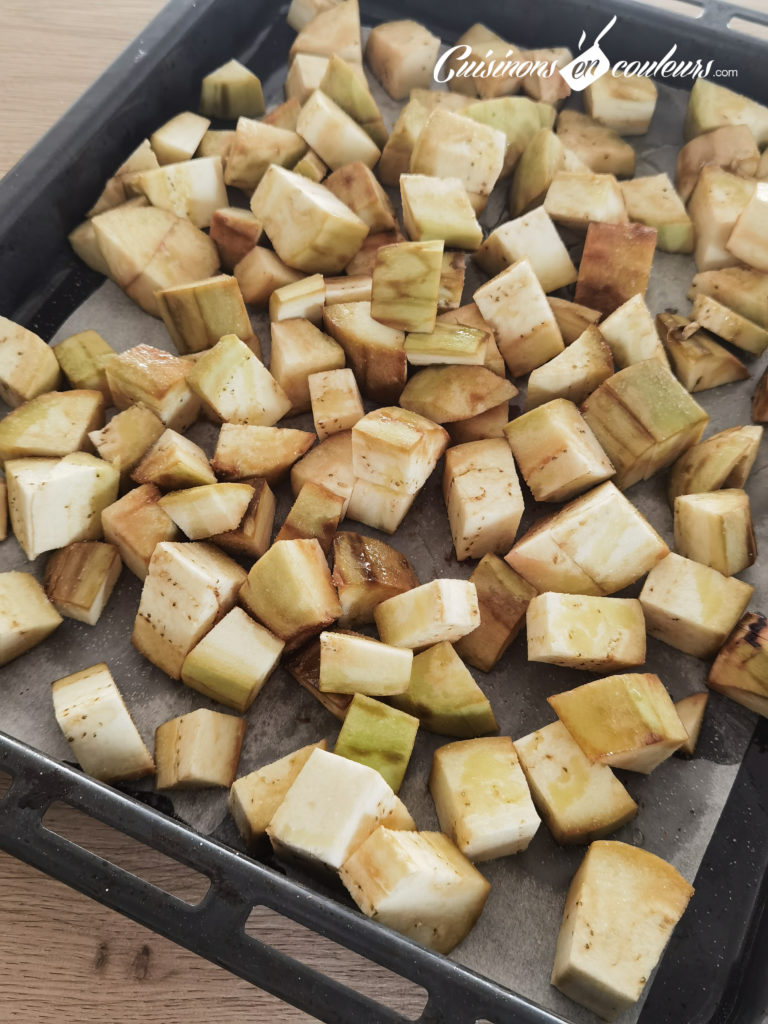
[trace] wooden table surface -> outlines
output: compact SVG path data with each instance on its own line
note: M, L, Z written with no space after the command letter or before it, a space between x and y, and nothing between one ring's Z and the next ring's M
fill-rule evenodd
M226 1024L260 1022L300 1024L314 1019L6 855L0 855L0 1021L28 1024L88 1024L92 1022L191 1024L216 1020ZM34 0L0 0L0 176L10 169L160 10L164 0ZM260 922L260 935L268 934L271 944L350 985L417 1017L424 1000L404 990L387 972L280 919ZM182 868L160 864L154 853L65 809L55 811L55 822L76 841L142 875L151 870L158 885L182 890L186 882Z

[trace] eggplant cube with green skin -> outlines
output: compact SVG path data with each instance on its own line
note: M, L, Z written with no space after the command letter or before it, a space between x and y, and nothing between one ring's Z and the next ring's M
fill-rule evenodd
M16 407L46 392L55 390L60 382L59 363L53 350L37 335L5 317L0 317L0 398L12 407Z
M222 159L219 155L198 158L143 171L130 175L129 188L135 194L144 194L153 207L166 210L189 221L197 228L208 228L215 211L227 205L227 196Z
M107 403L111 404L111 396L103 364L105 359L116 353L97 331L88 330L70 336L54 346L53 351L63 372L73 389L100 390Z
M695 297L690 317L705 328L734 345L756 356L760 356L768 346L768 330L735 312L713 298L700 294Z
M303 484L281 528L274 541L301 539L316 539L325 554L329 553L333 538L344 510L345 500L342 496L313 481L309 481Z
M89 625L96 625L122 571L122 561L116 545L94 541L84 541L71 544L54 553L47 562L45 573L45 589L50 601L63 616L84 622Z
M272 322L291 319L302 318L309 320L316 324L322 322L322 314L325 298L325 285L322 275L315 274L273 290L269 300L269 315Z
M279 384L245 343L232 334L221 338L212 349L200 355L188 377L188 385L203 403L205 408L222 421L268 427L273 425L291 410L291 402Z
M613 466L575 405L564 398L557 398L510 421L504 428L504 433L520 470L536 501L566 501L583 491L608 479L614 472Z
M51 689L56 720L70 746L72 753L85 773L104 782L126 781L154 774L155 764L134 723L130 713L106 664L101 663L59 679L53 683Z
M534 803L557 843L561 845L578 845L605 837L636 817L638 806L607 765L590 761L560 720L558 720L514 742L514 748L528 783Z
M617 180L612 174L605 174L561 171L555 175L544 201L545 210L556 224L578 231L586 231L591 223L599 223L623 225L629 222L621 189Z
M212 483L174 491L163 496L158 504L190 540L204 540L221 533L238 529L253 496L253 488L243 483Z
M160 506L161 490L152 484L144 484L129 491L102 511L102 524L105 540L117 548L126 567L140 579L145 579L153 552L158 543L176 541L181 535L177 527Z
M359 249L368 232L368 226L324 186L273 164L267 170L251 199L251 210L261 222L279 258L290 267L310 273L334 274L342 271Z
M352 465L352 454L351 431L344 431L326 438L293 465L290 473L291 487L293 493L296 497L306 482L317 482L342 498L344 502L343 515L346 515L354 484L354 475Z
M679 495L675 500L675 549L680 555L716 569L724 575L734 575L753 564L759 553L750 508L750 496L743 490L728 488L699 495Z
M606 1020L612 1021L635 1004L641 995L693 893L692 887L672 865L646 850L617 841L599 840L592 843L568 890L550 981L564 994Z
M345 861L340 873L341 879L359 908L369 917L440 953L448 953L467 935L482 913L491 885L447 837L441 832L406 832L380 827Z
M544 123L541 113L542 105L526 97L518 97L503 96L473 102L463 110L463 115L504 132L506 139L506 152L501 177L513 171L527 144L542 127L551 127L553 121ZM549 108L554 113L555 108Z
M566 248L551 219L542 206L537 208L496 228L488 237L475 255L476 262L490 274L496 275L520 259L527 259L544 292L550 292L576 282L577 272Z
M396 807L397 798L381 774L371 767L320 749L315 749L302 767L271 820L266 830L275 852L305 859L314 864L338 871L347 859Z
M702 659L710 658L720 649L744 612L755 588L741 580L724 575L715 569L673 552L651 569L640 595L649 635L683 652Z
M64 621L37 580L29 573L12 571L0 573L0 665L5 665L43 641Z
M102 430L91 431L88 436L100 457L120 471L122 484L127 484L131 472L149 449L164 432L165 427L155 413L142 405L134 405L116 414Z
M694 226L695 236L694 255L697 271L708 271L734 266L738 261L727 247L733 229L741 213L749 202L756 189L755 182L728 172L716 166L708 165L702 168L688 205L688 212Z
M389 696L403 693L409 687L413 655L410 650L385 644L367 637L337 632L326 631L320 634L320 663L318 687L321 691L333 693L363 694L369 696Z
M244 719L206 709L199 709L164 723L157 728L155 733L156 789L161 790L199 789L231 786L236 775L246 723Z
M575 403L581 403L604 381L613 375L614 369L612 354L598 327L591 326L561 353L542 365L533 369L528 380L525 408L529 410L558 398L563 398Z
M189 160L195 152L204 134L210 126L210 121L206 118L188 111L179 114L167 121L150 136L150 143L159 163L163 165Z
M745 178L752 178L756 176L760 159L760 153L752 133L746 125L723 125L694 138L681 148L676 160L675 182L682 201L687 203L695 187L701 171L706 165L712 165Z
M417 413L397 407L386 407L375 410L358 420L352 429L353 470L356 477L400 493L413 495L419 491L429 477L446 448L449 440L447 432L436 423Z
M346 627L374 622L374 608L388 598L412 589L420 584L407 558L389 545L377 539L350 532L337 532L333 539L333 568L332 581L337 590L341 608L339 624Z
M473 297L482 315L494 330L498 347L512 376L522 376L564 350L563 340L553 313L530 262L522 258L476 290Z
M584 91L585 103L588 114L600 123L613 129L621 135L643 135L647 132L655 109L657 98L657 89L655 83L649 78L639 75L622 75L618 76L608 75L591 82Z
M420 370L411 377L400 396L400 404L403 408L423 416L437 423L453 423L470 419L490 410L516 396L518 389L503 377L482 365L455 365L430 366Z
M181 671L181 679L188 686L209 698L243 713L248 710L276 667L284 648L284 642L255 621L240 608L234 607L191 649L184 660Z
M348 709L334 748L334 754L368 766L378 771L395 793L399 791L412 753L419 724L418 718L357 691ZM322 644L321 640L321 680L322 676Z
M524 625L527 606L538 591L497 556L489 553L483 556L470 577L476 588L480 613L480 626L455 642L455 652L465 661L483 671L490 671L499 660Z
M345 364L345 354L341 346L313 324L303 319L290 319L271 323L271 349L270 372L291 402L292 411L296 413L308 411L311 406L309 379L310 375L329 372L343 368Z
M608 676L547 698L549 704L590 761L647 774L677 750L688 737L669 694L657 675L650 673L629 673Z
M506 151L506 135L494 128L477 122L441 107L436 107L430 114L415 143L411 156L409 169L411 173L439 177L459 177L477 214L482 212L487 200L503 169Z
M14 409L0 421L0 462L26 457L49 457L64 456L88 447L88 433L104 424L105 402L102 393L97 390L73 390L62 392L51 392L40 395Z
M436 734L469 738L495 732L498 728L490 703L450 643L441 642L414 656L409 688L402 694L390 698L390 702L399 709L417 717L425 729Z
M405 349L409 364L417 366L440 364L485 365L488 339L492 336L487 332L458 324L436 322L433 332L426 334L410 334L406 336Z
M668 175L663 173L654 176L640 177L620 183L629 220L657 229L657 246L659 250L672 253L692 253L694 246L694 231L693 224L682 201Z
M327 741L323 739L316 743L307 745L234 781L231 786L228 801L228 810L247 846L252 848L266 833L266 829L288 790L315 749L327 750Z
M768 108L715 82L702 78L696 80L690 94L686 116L685 129L685 139L689 140L724 125L745 125L750 129L758 146L762 148L768 145Z
M27 558L32 560L42 553L81 540L98 540L102 535L101 512L116 500L119 484L119 473L111 465L87 453L76 452L59 459L17 459L8 461L5 466L10 518L14 533Z
M235 266L257 246L262 234L262 225L250 211L242 208L226 206L215 211L211 219L209 235L214 240L220 255L222 266L232 272Z
M381 323L372 316L372 304L369 300L326 306L324 310L324 325L326 330L343 350L347 361L354 373L362 394L373 401L390 404L399 398L407 379L407 359L404 349L405 335L403 331Z
M709 694L705 692L698 692L676 702L675 707L688 735L688 739L677 753L688 757L693 756L700 735Z
M142 344L108 359L105 365L106 374L114 405L121 411L140 402L155 413L166 426L182 432L196 420L200 409L200 401L188 386L186 379L192 369L191 363L168 352Z
M325 93L320 89L316 89L303 105L298 117L296 131L333 171L358 160L370 168L378 162L381 152L366 131Z
M669 549L661 537L610 480L572 501L552 515L540 520L518 541L505 558L508 564L541 592L550 591L601 596L608 596L635 582L668 554Z
M557 122L557 137L567 153L574 155L584 166L584 171L630 178L634 175L636 159L635 149L612 127L588 114L569 109L561 112Z
M258 77L240 62L232 59L203 77L202 81L199 108L203 115L213 118L234 119L240 116L258 117L264 114L265 107L261 83Z
M323 184L359 217L369 228L372 235L396 229L397 222L390 199L369 167L361 161L353 161L336 169Z
M539 128L525 146L514 170L509 192L509 210L514 218L541 205L545 200L555 179L564 168L565 160L565 153L562 143L549 126Z
M718 343L705 331L700 329L698 324L678 315L662 312L657 317L658 330L667 348L675 373L688 391L692 393L749 378L749 370L739 359Z
M348 518L363 523L383 532L391 534L395 533L413 504L416 495L377 484L363 478L354 478L346 514Z
M727 267L719 270L707 271L696 274L688 294L689 299L694 300L699 294L708 295L747 319L753 321L761 327L768 328L768 276L750 268L742 267Z
M668 466L700 439L709 417L671 373L654 358L627 367L606 380L587 398L582 407L583 416L617 470L616 483L622 490Z
M216 484L216 478L203 449L186 437L168 428L160 437L139 462L131 475L133 480L140 484L154 484L167 490L187 488L207 484Z
M222 274L205 280L177 286L158 292L157 298L162 318L179 353L201 352L216 344L225 335L235 335L244 340L250 339L253 333L241 291L235 277Z
M412 241L444 240L445 247L474 250L482 243L482 232L462 181L456 177L438 177L419 174L403 174L400 178L400 190L403 210L404 228Z
M461 561L469 557L479 558L488 553L501 554L508 550L515 538L524 509L523 499L513 457L505 438L493 438L451 447L446 453L443 477L443 495L447 510L452 538L457 559Z
M643 665L646 654L645 621L639 600L594 596L561 594L548 592L534 597L528 605L526 619L529 661L560 665L564 667L599 672Z
M351 428L365 415L362 400L352 369L344 368L311 374L308 378L314 426L319 440Z
M612 313L635 294L645 295L649 281L657 237L656 229L639 224L591 223L588 227L575 293L575 301L608 314Z
M719 652L710 670L707 682L708 686L758 714L768 717L768 626L765 615L748 611L741 619Z
M416 21L404 19L381 23L371 30L365 49L365 58L375 75L391 98L398 101L406 99L413 88L431 88L432 75L441 40Z
M764 429L759 426L736 426L717 433L688 449L676 462L669 476L668 489L669 500L672 504L678 495L713 491L723 488L743 488L756 459Z
M239 117L237 123L235 134L227 156L225 175L225 184L251 192L257 187L271 166L291 167L307 152L307 143L297 132L245 117Z
M464 580L452 579L437 579L382 602L374 611L374 617L381 639L386 643L414 649L430 646L444 641L451 642L470 632L480 624L480 616L476 590L474 584Z
M620 370L634 363L641 362L647 359L656 359L667 368L669 364L665 349L643 296L638 292L600 321L599 328L601 335L611 349L615 365Z
M174 679L179 679L185 659L194 646L234 605L247 574L241 567L211 544L203 543L175 543L161 542L156 546L151 559L133 629L132 642L139 652Z
M459 741L439 748L434 752L429 785L442 831L450 837L470 861L484 861L514 854L527 849L540 824L540 819L533 804L528 786L510 737L487 737Z
M334 53L330 58L318 85L319 89L324 93L359 125L378 147L382 148L387 140L388 134L379 109L370 91L365 74L359 65L350 64Z
M313 635L322 631L338 618L341 610L322 548L316 539L295 539L276 542L252 567L240 593L240 603L256 618L286 643L286 648L291 650Z
M371 317L388 326L399 331L428 333L433 330L437 313L437 302L442 270L443 240L422 241L404 242L381 247L377 252L372 277Z

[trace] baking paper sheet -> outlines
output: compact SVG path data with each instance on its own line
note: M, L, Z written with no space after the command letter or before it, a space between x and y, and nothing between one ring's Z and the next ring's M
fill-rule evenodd
M130 635L141 592L141 583L125 568L114 594L96 628L67 619L48 641L0 671L0 729L63 761L72 756L54 719L49 687L54 679L106 660L147 743L152 748L154 730L161 722L197 708L219 706L167 677L131 648ZM593 1022L597 1019L548 984L566 889L585 849L559 849L543 824L526 853L480 865L493 887L481 920L452 958L574 1022ZM672 863L691 882L713 832L754 727L755 715L712 693L697 754L691 762L672 757L646 777L629 771L617 773L641 807L637 818L611 837L648 848ZM340 724L281 669L269 681L250 710L239 772L240 776L324 735L332 748ZM545 697L595 678L595 674L526 662L524 635L518 638L493 673L472 672L491 700L502 733L517 738L555 719ZM409 557L422 583L436 577L468 577L475 563L459 564L454 557L437 469L394 538L385 538ZM108 281L67 320L53 342L85 329L96 329L119 352L142 342L174 351L165 327L142 312ZM673 171L688 94L662 86L651 133L637 141L638 175ZM169 793L174 812L198 831L241 845L226 811L226 792ZM695 270L691 258L660 253L656 257L647 301L652 312L689 310L685 294ZM705 688L706 665L649 638L646 671L657 672L676 700ZM451 740L421 731L401 794L421 829L439 827L426 783L433 749ZM750 422L749 401L759 369L754 363L752 380L696 395L711 417L707 435L729 426ZM672 514L664 495L663 475L630 489L628 496L672 546ZM768 464L764 446L748 484L760 549L768 550L765 473ZM12 536L0 548L0 570L32 570L40 579L47 555L30 565ZM506 180L493 196L482 219L487 228L505 220ZM762 565L741 575L757 588L752 608L766 608L765 570ZM218 429L202 420L188 434L212 455ZM370 80L389 126L393 123L398 107ZM286 483L278 487L277 531L292 501ZM264 88L270 103L279 102L282 76L273 77ZM464 302L483 278L469 262ZM518 535L552 506L528 508ZM264 316L252 318L266 354L269 335ZM368 527L346 520L340 528L378 535ZM280 424L313 429L308 415ZM641 1003L619 1019L624 1024L636 1021ZM521 400L512 402L512 414L520 410ZM638 583L625 596L637 595Z

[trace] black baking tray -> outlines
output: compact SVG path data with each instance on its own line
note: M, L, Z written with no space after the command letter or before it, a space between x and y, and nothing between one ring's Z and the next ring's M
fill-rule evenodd
M429 993L421 1022L552 1024L561 1019L468 970L421 947L214 840L202 836L133 797L101 784L0 732L0 766L14 781L0 804L0 848L329 1023L392 1022L408 1019L244 933L244 925L253 906L265 905L422 986ZM281 66L293 34L284 21L286 7L258 0L173 0L129 49L0 184L0 312L50 338L66 317L103 281L74 258L65 239L113 169L161 120L196 104L200 77L235 53L254 62L264 77ZM644 1024L755 1024L768 1018L768 721L760 720L695 881L697 895L672 938L639 1020ZM673 39L681 59L715 60L719 66L739 68L736 89L768 104L768 43L728 30L729 20L738 15L768 26L768 12L745 12L721 0L708 0L698 20L626 0L518 0L500 5L497 0L475 0L470 11L456 0L444 0L437 9L427 0L412 0L408 5L361 3L364 24L405 16L420 19L445 40L455 39L470 21L483 20L506 37L528 46L574 45L583 31L592 39L614 14L619 18L611 33L611 52L629 60L663 55ZM193 907L46 829L42 817L55 801L63 801L209 877L211 886L203 902Z

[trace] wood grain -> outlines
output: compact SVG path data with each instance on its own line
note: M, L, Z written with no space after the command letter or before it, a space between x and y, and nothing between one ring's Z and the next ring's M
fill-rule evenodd
M193 1024L197 1022L305 1024L314 1019L1 852L0 857L0 1021L28 1024L87 1024L112 1020L124 1024ZM120 3L90 0L0 0L0 175L6 173L116 57L163 6L162 0L124 0ZM252 932L289 954L405 1012L418 1016L424 1001L393 981L393 975L307 933L290 921L263 913L252 922ZM184 870L70 810L56 810L52 823L82 845L170 890L183 892L188 882Z

